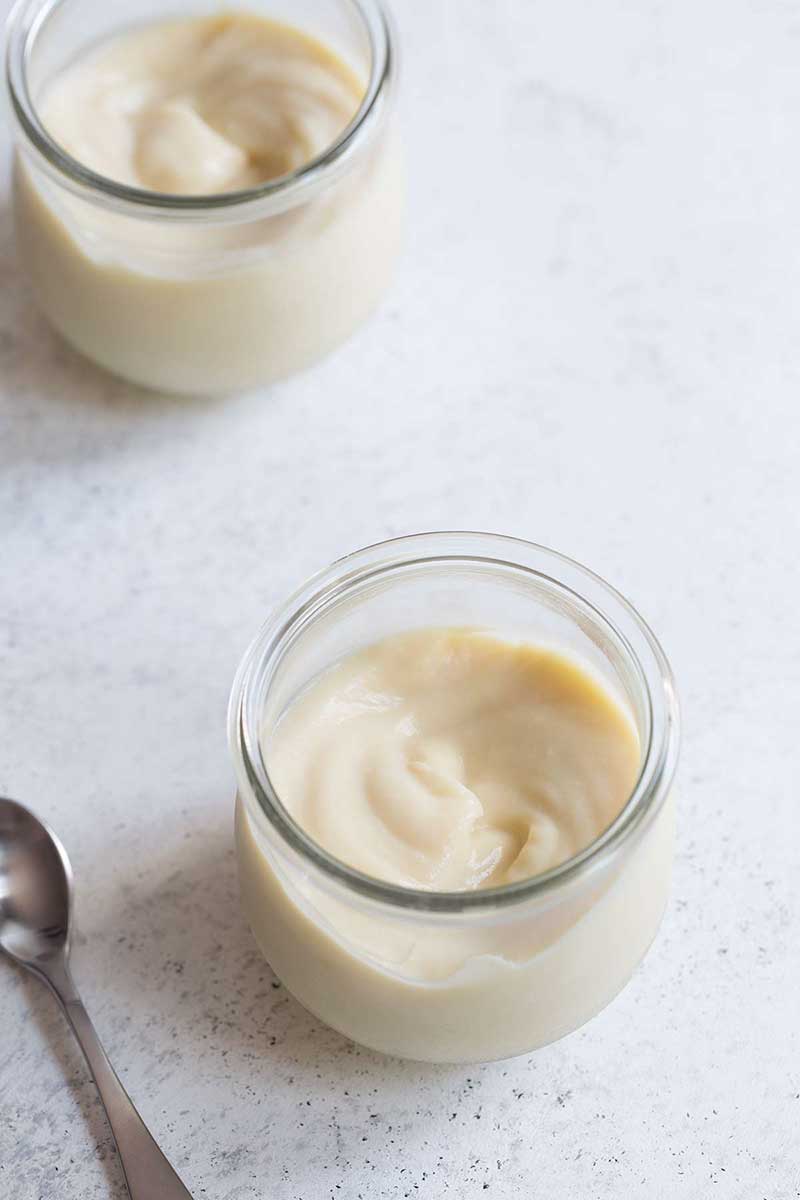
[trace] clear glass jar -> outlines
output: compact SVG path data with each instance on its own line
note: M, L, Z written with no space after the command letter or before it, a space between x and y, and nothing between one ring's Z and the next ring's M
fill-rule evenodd
M18 245L42 310L67 341L110 371L150 388L189 393L220 393L263 384L302 368L339 344L369 315L387 286L400 244L404 187L399 148L389 120L397 55L391 27L379 0L248 0L248 10L292 25L322 40L365 80L364 99L350 124L324 153L292 173L249 190L209 196L172 195L146 191L109 181L71 158L49 137L36 110L47 83L85 48L130 26L163 19L164 7L158 0L18 0L8 22L7 78L16 133L14 204ZM175 0L169 7L170 18L212 15L220 10L214 2Z
M434 533L393 540L355 553L317 575L270 618L244 657L232 690L228 734L238 781L236 842L244 909L263 954L295 997L319 1018L354 1040L388 1054L440 1062L486 1061L531 1051L573 1030L602 1009L625 984L656 933L667 898L672 857L674 816L670 790L678 753L678 708L669 666L653 634L629 604L595 574L559 554L516 539L486 534ZM270 733L294 697L322 670L345 655L392 633L435 625L482 627L558 647L581 658L632 715L640 735L641 771L633 793L617 819L590 847L545 874L507 886L471 892L440 893L395 886L362 874L327 854L293 819L272 787L267 766Z

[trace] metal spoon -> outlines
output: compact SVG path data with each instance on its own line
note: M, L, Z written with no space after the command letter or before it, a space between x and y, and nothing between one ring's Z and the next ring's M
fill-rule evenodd
M47 984L58 998L85 1056L107 1114L132 1200L191 1200L191 1196L151 1136L111 1066L73 982L68 967L72 902L72 871L65 850L53 832L21 804L0 797L0 949Z

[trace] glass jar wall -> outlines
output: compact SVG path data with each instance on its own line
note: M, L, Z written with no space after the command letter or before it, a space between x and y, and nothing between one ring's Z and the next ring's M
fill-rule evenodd
M573 1030L603 1008L624 985L655 935L667 899L672 855L674 814L670 788L678 751L678 711L669 667L652 633L622 597L591 572L558 554L521 541L491 535L440 533L400 539L355 553L315 577L269 620L244 658L233 691L230 709L230 739L238 780L236 835L243 904L257 941L276 973L306 1008L350 1038L386 1053L432 1061L482 1061L528 1052ZM293 699L324 669L351 652L393 633L430 626L475 626L558 648L585 663L630 715L640 736L641 768L635 789L613 825L574 858L533 879L472 892L433 892L389 884L362 874L326 853L292 818L272 785L268 770L270 734Z
M267 383L307 366L346 339L375 307L388 285L399 247L403 212L403 182L400 151L390 118L397 52L385 11L376 0L250 0L247 11L293 25L328 46L363 83L363 97L351 122L325 151L291 173L244 191L209 195L173 195L143 190L102 177L66 153L47 132L38 109L49 85L83 50L130 28L163 19L163 6L152 0L126 0L110 5L93 0L19 0L9 20L7 76L16 130L14 205L19 249L41 309L67 341L108 370L150 388L189 393L221 393ZM217 6L196 0L175 0L169 18L200 17L218 12Z

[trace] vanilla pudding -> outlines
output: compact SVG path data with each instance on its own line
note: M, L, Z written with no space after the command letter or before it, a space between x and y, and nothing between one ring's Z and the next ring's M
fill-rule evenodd
M16 228L20 247L42 309L67 340L107 369L149 387L182 392L223 392L268 382L309 364L347 337L375 306L387 284L399 245L404 190L397 146L387 122L391 85L389 32L378 6L329 2L330 24L341 26L335 46L304 30L268 18L269 5L218 15L135 21L136 5L122 6L119 29L95 36L87 26L85 47L53 55L61 26L49 40L32 19L45 0L30 0L11 19L9 84L19 125L15 179ZM66 21L70 7L80 17L81 0L65 0L57 13Z
M634 721L592 675L566 656L528 642L511 642L487 631L431 629L393 636L352 655L319 677L287 711L265 747L266 763L277 792L298 823L329 853L370 876L407 887L449 891L499 886L541 874L583 850L611 824L633 791L640 765L640 745Z
M166 22L127 31L90 50L57 76L43 93L38 110L46 130L67 153L100 176L141 189L174 194L207 194L244 190L299 169L327 148L354 117L364 92L364 82L320 42L288 26L245 12L231 12L216 16Z
M623 986L655 935L667 897L675 819L669 789L677 748L677 712L666 663L649 631L617 595L588 572L538 547L486 535L425 535L363 551L324 572L269 621L240 670L231 703L231 738L239 781L236 834L243 905L260 947L288 988L312 1011L347 1036L386 1053L435 1061L480 1061L523 1053L567 1033L599 1011ZM428 610L433 621L449 610L460 624L419 626L392 633L399 616ZM503 622L495 628L474 621L493 609ZM599 600L615 618L606 628Z

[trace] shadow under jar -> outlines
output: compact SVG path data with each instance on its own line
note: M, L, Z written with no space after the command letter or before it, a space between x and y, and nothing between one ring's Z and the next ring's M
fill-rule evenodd
M246 0L243 11L288 24L330 49L363 84L363 96L351 121L328 148L294 171L248 189L208 195L169 194L132 187L97 174L65 152L47 132L38 110L51 82L86 51L133 28L165 20L208 17L226 10L200 0L173 0L167 9L155 0L18 0L8 26L7 80L15 122L14 208L18 245L40 307L65 340L109 371L149 388L184 393L224 393L271 382L308 365L344 341L373 310L388 284L400 244L403 213L403 181L400 148L390 120L396 53L391 26L379 0Z
M668 895L673 848L674 813L670 790L678 753L678 708L669 666L653 634L629 604L597 576L564 556L520 540L485 534L437 533L398 539L357 552L317 575L270 618L243 659L231 696L229 734L238 782L236 842L244 908L261 950L288 988L311 1012L351 1039L390 1055L439 1062L475 1062L509 1057L541 1047L577 1028L603 1008L623 987L655 936ZM276 793L269 772L271 738L283 713L320 673L344 657L391 634L434 626L480 628L558 649L585 665L629 714L637 730L641 753L638 781L616 819L594 842L560 865L530 879L476 891L439 892L396 885L367 876L333 857L301 828Z

